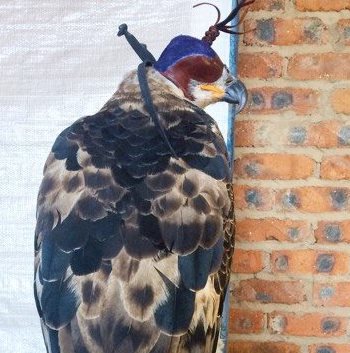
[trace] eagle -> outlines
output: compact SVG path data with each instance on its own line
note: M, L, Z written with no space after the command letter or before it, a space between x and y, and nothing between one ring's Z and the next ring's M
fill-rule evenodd
M237 112L245 105L245 86L233 76L210 45L220 31L235 33L224 21L218 22L210 28L202 40L181 34L172 40L157 60L122 26L122 31L144 62L126 75L116 91L98 113L79 119L59 134L47 159L37 201L37 222L35 232L35 260L34 293L47 353L214 353L218 345L223 302L228 284L234 243L232 217L233 213L230 164L226 145L215 121L202 109L208 105L221 101L233 103ZM229 15L229 20L236 16L239 8L248 4L244 1Z

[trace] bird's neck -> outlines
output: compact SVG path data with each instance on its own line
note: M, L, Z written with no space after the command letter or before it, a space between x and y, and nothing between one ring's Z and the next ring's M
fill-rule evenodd
M147 70L147 79L153 102L154 105L159 109L163 108L167 109L176 102L177 105L183 103L187 100L182 91L176 85L153 68L149 67ZM144 101L140 89L138 78L136 70L133 70L125 76L118 89L107 103L104 108L107 106L110 107L117 103L122 109L129 111L136 109L143 111Z

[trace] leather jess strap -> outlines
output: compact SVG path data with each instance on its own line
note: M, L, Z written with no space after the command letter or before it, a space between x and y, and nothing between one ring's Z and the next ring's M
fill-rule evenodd
M147 67L152 66L152 63L144 62L138 65L138 77L141 94L145 103L145 107L148 113L151 117L155 125L164 141L168 147L173 156L178 160L178 157L175 152L162 125L157 111L155 106L154 106L149 87L147 77Z

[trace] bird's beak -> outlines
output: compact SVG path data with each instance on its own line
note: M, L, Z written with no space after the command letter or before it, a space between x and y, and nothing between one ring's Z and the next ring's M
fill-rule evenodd
M222 99L222 101L235 105L235 109L236 113L239 113L245 106L247 101L247 97L248 95L247 90L244 84L240 80L236 80L235 82L231 84L226 88L225 93Z

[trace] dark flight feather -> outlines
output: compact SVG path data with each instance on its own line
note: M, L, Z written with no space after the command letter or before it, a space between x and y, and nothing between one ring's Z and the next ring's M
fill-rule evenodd
M41 321L41 326L45 344L48 353L61 353L60 347L59 346L58 335L58 331L50 328L46 325L44 324L42 320Z
M162 279L168 295L165 301L159 305L155 312L155 320L159 328L165 333L169 335L178 335L183 334L188 330L194 311L194 301L195 293L186 288L182 283L176 285L168 279L165 275L158 271L158 272Z
M65 274L69 266L72 255L73 254L65 252L58 247L52 235L53 234L45 234L43 237L42 247L41 266L41 273L43 280L48 282L60 280Z
M209 275L210 274L217 271L221 263L223 252L223 242L221 238L215 246L209 249L205 249L201 247L199 247L192 253L188 255L179 257L178 264L179 269L182 281L186 287L191 290L197 291L204 288L207 282Z
M71 321L75 314L80 302L80 300L74 292L74 286L72 282L73 275L67 277L69 278L51 282L43 281L42 286L43 286L40 298L40 304L44 322L47 326L53 329L58 329L66 325Z

